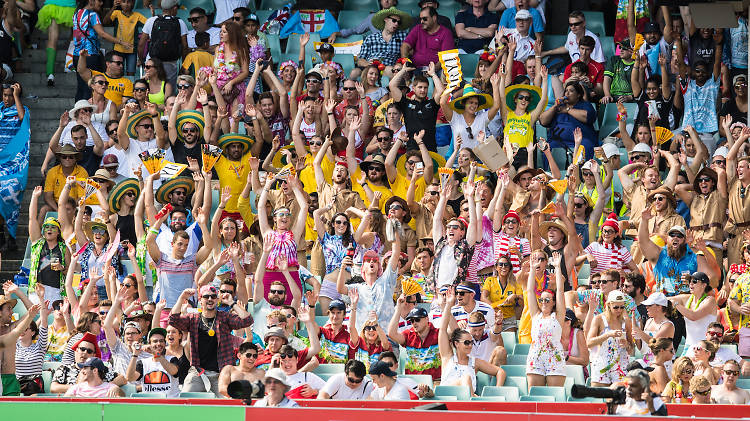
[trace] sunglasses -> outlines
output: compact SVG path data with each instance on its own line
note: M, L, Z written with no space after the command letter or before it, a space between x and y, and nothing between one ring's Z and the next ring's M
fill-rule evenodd
M461 341L455 341L458 343L463 343L463 345L468 346L473 346L473 340L465 340Z
M131 288L135 285L133 284L127 283L123 283L122 286L126 288Z
M106 316L108 314L108 310L102 310L98 312L100 316Z
M735 370L723 370L723 373L727 375L738 376L739 376L740 372L741 371Z
M420 17L420 21L422 22L426 22L430 19L427 17Z
M664 196L654 196L654 201L660 202L666 200L666 197Z
M109 131L107 131L107 134L111 136L117 134L117 130L118 131L115 127L115 129L113 129Z
M277 217L291 217L292 215L291 213L285 212L281 212L276 214Z
M199 131L195 128L183 128L182 131L184 133L196 133Z
M583 24L583 21L578 21L576 22L569 22L569 25L572 27L576 27Z
M202 295L202 298L205 299L217 299L217 294L209 294L205 295Z
M467 294L474 294L474 292L462 291L457 291L456 294L458 296L463 296Z
M88 348L79 346L77 349L85 353L94 355L95 351L96 350Z
M424 319L424 317L413 317L409 319L408 318L409 323L417 323Z
M609 229L603 229L602 232L602 234L608 235L615 234L616 232L616 231Z
M699 390L694 391L694 393L702 396L705 396L711 393L711 389L709 389L702 391L697 391Z
M252 358L254 359L258 357L258 354L256 353L249 352L244 354L244 356L247 358Z
M232 294L233 296L234 292L235 291L225 290L220 290L219 292L222 294Z
M375 258L363 258L363 263L373 262L374 263L379 263L379 259Z
M583 171L582 174L584 177L588 177L593 176L593 173L589 171Z
M359 378L359 379L352 378L347 376L347 381L353 384L358 384L362 382L363 380L363 378Z
M62 160L73 160L77 158L73 155L63 155L59 158Z
M549 303L553 301L553 299L549 298L540 298L539 301L541 303Z
M706 183L712 181L712 179L708 177L701 177L700 179L699 177L699 182L702 183Z
M396 18L391 17L387 18L393 22L393 23L400 24L401 22L401 20Z
M417 302L417 300L405 300L405 303L410 304L416 304Z
M205 16L199 16L195 17L192 17L188 18L188 21L191 23L195 23L199 21L200 19L204 17Z
M269 295L273 294L277 295L281 295L285 294L285 290L276 290L272 289L270 290L269 291Z
M499 267L511 267L511 263L509 262L497 262L497 264L495 264Z
M348 221L346 220L336 220L334 221L335 225L344 225L348 224Z
M531 96L529 95L518 95L517 98L517 100L527 101L527 102L531 100Z
M352 91L356 90L356 87L343 87L342 89L345 91Z
M324 142L322 141L312 141L308 143L311 145L320 146L322 146Z
M363 329L365 331L376 331L377 329L377 327L373 325L369 326L364 326Z
M676 238L682 238L686 237L681 233L677 232L671 232L670 234L669 232L669 237Z
M108 86L109 84L109 82L105 80L97 80L99 81L94 82L99 85Z
M410 165L415 165L422 162L423 161L417 161L409 160L406 162Z
M575 208L582 208L586 205L584 203L576 202L574 204Z
M102 228L93 228L92 231L93 234L99 234L103 235L103 234L107 233L107 230Z
M141 127L148 130L149 129L154 129L154 125L152 124L142 124L144 125L140 125L137 127Z
M689 281L691 284L695 284L702 283L702 281L698 279L692 279Z
M599 280L590 280L589 283L589 285L593 286L600 285L598 284L603 283Z
M689 369L686 369L681 373L685 375L689 374L693 374L693 369L687 368Z
M392 204L389 208L389 210L403 210L403 207L399 204Z
M437 191L428 191L430 192L425 192L427 193L431 195L431 196L435 196L439 195L439 192Z
M461 229L461 225L455 224L450 224L445 227L448 229L454 229L456 230Z
M319 83L321 82L317 79L311 78L310 79L306 79L305 82L308 83Z
M610 307L614 310L621 310L625 308L625 306L612 306Z
M633 160L650 159L651 156L647 154L635 154L631 156Z
M60 310L62 308L62 304L60 303L55 303L57 304L53 304L52 307L53 310Z
M290 351L291 352L282 353L280 354L280 358L284 359L287 358L292 358L296 357L295 353Z
M135 91L133 92L144 92L148 89L147 88L141 87L136 87L132 89Z
M392 139L391 137L387 137L383 136L385 137L379 137L376 139L380 142L382 142L391 141Z
M124 61L114 60L113 60L108 63L111 63L115 64L121 66L125 65L124 64Z
M149 65L148 64L144 65L145 70L146 69L151 69L156 67L153 65Z
M706 333L712 337L719 337L723 336L723 334L722 332L710 331Z
M186 90L191 88L192 86L188 84L186 85L177 85L178 90Z

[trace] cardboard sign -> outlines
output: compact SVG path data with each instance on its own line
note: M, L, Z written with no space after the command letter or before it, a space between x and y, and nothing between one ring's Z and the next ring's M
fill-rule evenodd
M187 168L187 164L176 163L165 160L162 163L162 167L160 171L160 175L162 179L170 179L175 177L180 174L183 170Z
M343 54L350 54L356 56L360 55L359 54L363 43L362 39L358 41L341 43L335 43L331 44L333 47L336 55ZM314 49L317 51L320 46L324 42L314 42Z
M461 85L463 78L459 54L457 49L451 50L438 52L438 56L444 74L445 74L447 82L446 91L451 92Z

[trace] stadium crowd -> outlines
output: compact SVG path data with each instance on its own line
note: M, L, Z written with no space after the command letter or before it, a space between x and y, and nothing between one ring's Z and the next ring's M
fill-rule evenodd
M750 375L750 135L748 125L747 15L741 11L733 28L697 28L687 8L656 7L643 0L618 0L613 39L589 30L585 13L571 10L564 45L547 49L546 0L471 0L451 9L434 0L420 0L414 17L394 0L385 0L361 22L345 22L312 50L310 33L281 40L299 44L297 60L282 61L270 51L275 36L244 1L216 1L213 12L167 0L151 5L149 18L134 9L134 0L46 0L39 11L33 1L5 1L0 32L2 103L0 107L0 175L29 169L29 124L34 118L23 104L23 87L12 79L22 45L34 29L48 34L46 84L54 90L58 37L72 30L72 60L78 83L73 107L61 115L42 164L43 186L30 186L28 268L0 291L0 370L3 396L46 394L86 397L178 396L197 391L228 398L228 384L241 379L266 387L260 406L296 406L294 399L439 399L449 385L475 396L512 388L569 387L570 378L603 387L627 385L628 399L621 412L665 414L665 403L750 403L742 378ZM477 66L457 81L443 52L451 50ZM336 53L336 44L362 38L357 56ZM338 0L315 0L314 5L338 16L344 4ZM9 231L19 208L0 207ZM312 2L300 0L292 10L311 8ZM103 54L103 41L114 46Z

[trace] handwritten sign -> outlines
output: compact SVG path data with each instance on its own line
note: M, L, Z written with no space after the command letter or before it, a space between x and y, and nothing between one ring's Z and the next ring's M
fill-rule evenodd
M450 92L459 87L462 82L463 77L462 72L459 54L457 49L438 52L438 57L444 74L445 74L447 82L446 91Z

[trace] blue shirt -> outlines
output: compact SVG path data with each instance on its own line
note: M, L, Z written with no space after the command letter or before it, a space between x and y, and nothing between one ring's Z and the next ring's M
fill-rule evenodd
M98 36L93 26L101 25L101 21L99 15L94 11L86 9L79 9L73 16L72 20L73 22L74 48L73 56L79 56L81 51L85 49L89 55L100 55L100 42Z
M695 80L689 78L688 87L684 94L684 108L683 127L691 125L700 133L709 133L718 131L717 105L717 101L719 90L719 78L710 77L703 86L698 86Z
M593 125L596 118L596 112L591 104L585 101L580 100L570 108L574 109L585 110L587 113L586 123L583 123L566 113L557 113L548 129L548 140L551 147L566 147L572 149L574 145L573 131L578 127L582 129L583 141L586 151L586 159L590 159L593 154L593 147L598 145L598 140L593 128Z
M535 38L535 33L544 33L544 22L540 13L536 8L529 8L528 10L532 18L532 23L530 33L531 38ZM511 29L516 28L515 18L517 10L516 7L505 9L500 20L500 26Z
M376 32L371 34L366 37L362 45L358 57L369 61L373 59L379 59L384 65L389 66L393 65L400 56L400 47L407 35L407 31L396 31L391 37L390 42L386 42L383 37L381 32Z
M484 12L481 17L476 17L473 12L471 6L465 10L458 13L455 19L456 26L460 23L464 24L464 27L486 28L499 23L499 18L497 14L489 11L485 8ZM493 37L487 37L489 38L467 39L457 38L457 48L462 49L468 53L473 53L484 48L489 44Z
M681 276L683 272L693 273L697 271L697 255L687 246L685 255L678 261L676 261L668 255L666 245L662 249L653 270L655 281L655 285L652 291L661 291L667 296L673 296L682 293L689 293L688 285L676 284L676 282Z

